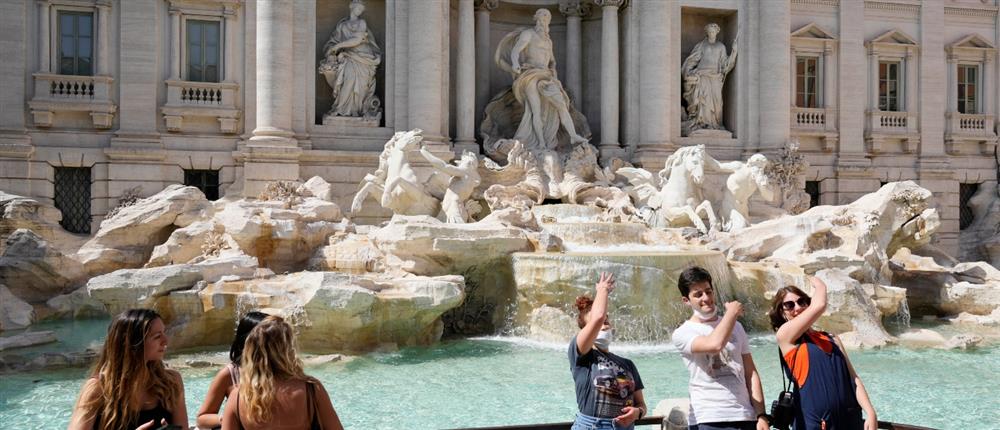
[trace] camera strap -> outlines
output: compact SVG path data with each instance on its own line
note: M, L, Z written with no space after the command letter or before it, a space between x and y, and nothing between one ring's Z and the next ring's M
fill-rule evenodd
M781 353L780 347L778 347L779 361L781 363L782 369L783 391L791 391L792 386L795 382L794 379L788 379L785 371L787 368L788 372L786 373L792 373L792 369L794 369L794 362L797 354L793 354L793 361L789 367ZM801 346L801 344L795 346L795 350Z

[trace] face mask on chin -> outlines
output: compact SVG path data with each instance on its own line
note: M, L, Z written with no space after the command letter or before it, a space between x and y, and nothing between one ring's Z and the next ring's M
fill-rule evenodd
M699 309L692 307L693 312L699 319L703 321L707 321L711 320L715 318L718 312L718 308L713 306L713 310L709 312L704 312Z
M601 330L595 339L594 346L601 350L606 351L608 350L613 337L613 330Z

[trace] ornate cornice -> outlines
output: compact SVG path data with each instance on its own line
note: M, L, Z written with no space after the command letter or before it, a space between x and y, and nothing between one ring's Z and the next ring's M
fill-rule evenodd
M499 5L499 0L475 0L474 7L475 11L481 11L490 12L496 9Z
M919 16L921 6L919 4L905 3L900 3L888 1L867 0L865 3L865 10L876 10L885 11L913 16Z
M559 4L559 9L562 14L567 16L584 17L590 14L592 8L591 5L583 0L561 0Z
M998 14L998 10L995 8L986 9L988 8L951 7L945 6L945 15L975 17L996 18Z

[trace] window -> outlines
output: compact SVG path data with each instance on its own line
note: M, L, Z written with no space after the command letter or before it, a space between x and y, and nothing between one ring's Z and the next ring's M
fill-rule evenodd
M977 114L976 102L977 76L978 66L970 65L958 65L958 104L957 108L958 112L965 114Z
M900 111L899 94L899 72L900 62L879 62L879 110L884 111Z
M220 42L220 26L218 21L208 21L186 20L186 40L188 73L187 80L199 82L219 82Z
M194 170L184 169L184 185L196 187L204 193L207 199L213 201L219 198L219 170Z
M798 57L796 61L796 107L814 108L818 107L817 92L817 57Z
M66 75L80 75L89 76L93 75L93 14L86 12L72 12L60 11L58 15L58 42L59 74Z
M809 208L821 205L820 204L820 187L819 181L806 181L805 186L805 191L810 197L810 201Z
M78 168L56 167L54 174L54 206L62 212L61 226L69 232L76 233L89 234L91 230L91 204L90 200L91 174L91 168Z
M971 208L969 206L970 199L975 195L979 188L980 183L960 183L960 203L959 207L960 211L960 230L964 230L972 224L974 220L974 215Z

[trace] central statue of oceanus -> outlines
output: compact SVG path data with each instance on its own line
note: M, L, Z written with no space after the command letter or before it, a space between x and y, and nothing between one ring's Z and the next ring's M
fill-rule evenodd
M505 159L513 141L519 141L528 151L543 150L553 150L567 155L575 145L587 142L590 132L586 119L574 107L557 76L553 45L549 33L550 11L540 8L534 15L535 26L515 30L506 35L499 43L494 59L499 68L511 74L513 81L512 87L495 96L486 107L485 115L481 128L484 139L484 149L487 155L498 161Z

